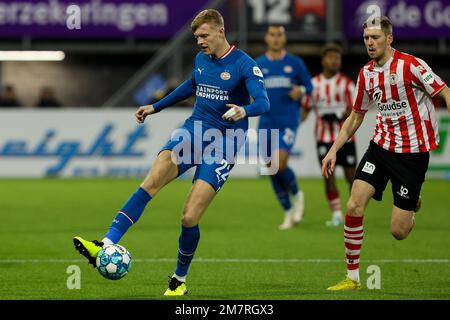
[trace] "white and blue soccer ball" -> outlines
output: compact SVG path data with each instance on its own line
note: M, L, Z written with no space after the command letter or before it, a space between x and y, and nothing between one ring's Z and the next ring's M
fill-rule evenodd
M102 276L108 279L113 280L117 280L123 278L131 270L132 262L131 254L129 252L126 248L120 245L116 244L111 244L113 245L108 245L102 248L98 255L96 259L96 265L99 272Z

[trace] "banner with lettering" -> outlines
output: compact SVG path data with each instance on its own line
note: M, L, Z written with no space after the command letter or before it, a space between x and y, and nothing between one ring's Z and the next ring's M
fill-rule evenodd
M78 109L44 110L21 109L11 110L0 110L0 178L7 177L44 177L48 176L67 177L144 177L161 149L169 139L174 129L180 126L193 110L189 108L170 108L149 117L144 124L137 124L134 119L135 109L130 108L116 109ZM291 166L300 177L322 177L318 160L314 135L315 118L312 114L301 126L290 159ZM247 142L241 150L237 163L231 172L230 177L257 177L264 173L264 167L257 158L258 118L253 116L249 121L249 128ZM432 153L428 172L429 176L450 178L450 118L445 109L437 112L441 139L440 148ZM373 134L375 123L375 109L370 109L366 116L364 123L357 132L357 158L361 158L365 151ZM211 142L211 137L204 131L203 138ZM188 170L186 177L191 178L195 170ZM337 175L341 178L342 172L338 168Z
M168 38L174 35L187 23L207 4L207 0L186 1L181 0L51 0L0 0L0 38L27 36L45 38L114 38L129 37L153 39Z
M353 39L362 39L363 31L362 26L369 17L376 15L385 15L389 17L393 24L394 34L394 38L405 39L425 39L450 38L450 0L435 0L431 1L419 0L367 0L363 1L343 0L343 20L344 32L347 37Z

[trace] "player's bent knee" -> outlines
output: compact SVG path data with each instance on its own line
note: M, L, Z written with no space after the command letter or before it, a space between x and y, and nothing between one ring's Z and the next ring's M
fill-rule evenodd
M281 161L279 164L279 171L283 171L287 169L287 161Z
M192 209L192 207L188 201L187 203L185 203L183 210L183 215L181 221L183 225L183 226L188 227L195 225L195 221Z
M393 237L397 240L402 240L408 237L409 234L412 228L410 227L412 226L395 225L393 226L391 226L391 233Z
M141 185L142 188L146 191L153 197L157 194L162 187L163 186L161 174L157 172L151 172L149 176L145 179Z
M184 214L181 221L183 226L186 227L192 227L198 224L199 221L198 221L197 217L188 214Z
M147 193L153 197L156 196L156 195L160 189L161 188L157 186L152 179L147 179L141 184L141 188L143 188Z
M401 240L406 239L409 234L409 232L401 230L391 230L392 236L397 240Z
M347 209L346 214L348 214L350 216L355 216L360 217L364 215L364 204L363 204L358 201L357 201L351 197L350 198L347 203Z
M176 176L176 172L172 171L177 169L171 168L171 152L165 149L158 157L157 161L154 165L149 174L142 183L141 187L146 191L153 197L161 190L164 185L165 185Z

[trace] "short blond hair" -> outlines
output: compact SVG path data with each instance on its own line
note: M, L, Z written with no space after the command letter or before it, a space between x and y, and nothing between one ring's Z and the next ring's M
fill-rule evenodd
M195 32L203 23L213 24L219 27L224 27L224 20L222 15L217 10L211 9L206 9L197 14L197 15L194 19L191 24L191 28L192 32Z
M386 16L382 16L380 17L376 17L372 19L368 20L364 23L363 28L364 29L368 28L368 25L381 27L382 30L386 36L393 33L393 27L392 23L388 17Z

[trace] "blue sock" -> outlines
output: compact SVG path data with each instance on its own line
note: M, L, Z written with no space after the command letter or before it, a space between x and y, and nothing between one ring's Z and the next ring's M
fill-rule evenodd
M199 226L197 225L193 227L186 227L182 225L181 233L179 239L178 258L177 263L177 267L175 273L178 276L182 277L186 276L191 262L200 239L200 233Z
M119 241L127 231L131 225L137 222L140 217L141 216L146 205L152 198L145 190L139 187L135 193L130 197L122 208L117 214L112 223L105 237L109 239L114 243L118 243Z
M294 195L296 195L299 191L298 185L297 184L297 180L295 174L291 168L287 167L285 170L281 171L278 172L278 174L281 178L283 181L284 186Z
M291 202L289 198L289 194L287 190L284 186L283 181L279 175L279 173L276 174L271 176L271 178L272 186L275 192L277 198L279 202L285 211L289 210L292 207Z

